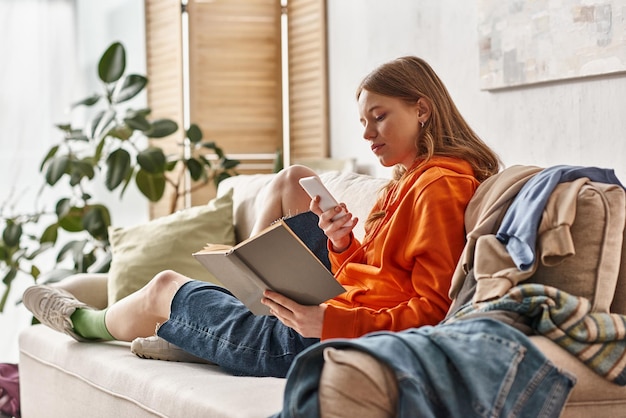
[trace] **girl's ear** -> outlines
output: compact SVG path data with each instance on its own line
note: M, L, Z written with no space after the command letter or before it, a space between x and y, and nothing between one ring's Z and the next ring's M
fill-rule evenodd
M426 123L430 119L431 113L432 108L429 100L423 97L417 100L418 121L421 123Z

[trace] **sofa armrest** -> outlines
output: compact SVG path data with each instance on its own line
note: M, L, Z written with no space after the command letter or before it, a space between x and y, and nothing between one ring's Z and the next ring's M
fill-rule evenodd
M105 309L108 305L107 283L108 277L106 273L82 273L71 275L53 285L63 289L69 292L79 300L97 309Z

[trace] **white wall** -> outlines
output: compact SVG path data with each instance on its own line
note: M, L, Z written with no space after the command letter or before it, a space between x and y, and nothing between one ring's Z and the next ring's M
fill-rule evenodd
M71 65L54 64L72 62L73 58L75 32L73 26L61 24L73 20L73 10L69 1L49 3L44 0L14 0L0 2L0 14L7 24L0 27L0 55L5 58L0 62L0 129L0 198L5 216L36 212L35 199L43 181L38 169L46 151L59 139L60 132L53 125L60 122L73 90L71 80L75 80L75 68ZM17 362L17 334L20 329L29 325L31 317L22 305L16 306L16 302L29 282L24 275L18 275L12 286L4 311L0 316L0 362ZM5 285L0 283L0 291L4 293Z
M376 66L401 55L417 55L427 60L443 80L463 115L484 140L498 152L506 165L525 164L544 166L564 164L614 168L622 183L626 182L626 74L581 79L492 92L480 91L477 21L477 0L328 0L331 134L331 153L336 158L355 156L364 171L386 176L389 171L381 168L367 146L353 145L362 140L362 132L357 113L354 92L359 80Z
M16 203L13 214L34 211L35 197L44 180L37 170L47 150L62 138L62 133L53 125L71 121L78 126L83 126L81 115L69 112L69 104L101 90L97 76L98 59L113 41L121 41L127 49L127 71L145 74L145 36L143 12L143 0L110 0L103 2L88 0L71 0L51 2L47 0L1 0L0 5L0 16L7 25L0 26L0 55L4 58L0 63L0 150L0 205L7 202ZM20 330L29 325L32 315L21 305L16 305L24 289L32 283L31 276L19 275L13 284L4 313L0 313L0 362L18 362L17 336ZM148 205L133 185L120 201L119 192L111 193L103 186L92 190L95 197L109 207L114 225L121 226L136 224L148 220ZM140 97L130 106L137 107L145 105L145 97ZM58 199L53 191L45 195L54 202ZM48 268L54 264L51 253ZM0 283L0 292L4 292L4 285Z

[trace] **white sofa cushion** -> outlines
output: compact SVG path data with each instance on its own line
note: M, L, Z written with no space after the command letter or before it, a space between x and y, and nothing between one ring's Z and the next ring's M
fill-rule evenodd
M20 334L20 370L22 418L49 417L78 418L145 417L239 417L244 418L269 416L281 410L285 379L272 378L235 377L220 370L217 366L141 359L130 352L129 343L80 343L67 336L42 325L34 325Z

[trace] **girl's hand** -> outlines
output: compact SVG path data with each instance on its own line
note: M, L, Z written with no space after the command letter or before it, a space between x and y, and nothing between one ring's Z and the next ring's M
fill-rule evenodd
M329 239L332 245L333 252L341 252L349 247L351 239L351 233L359 219L355 217L347 210L345 203L341 203L337 206L323 213L319 205L319 196L317 196L310 202L310 210L314 213L318 215L319 219L318 225ZM346 214L333 221L333 217L342 212L342 209Z
M283 324L293 329L305 338L321 338L323 325L324 313L326 309L326 304L309 306L301 305L289 298L281 294L272 291L266 290L262 299L262 303L270 308L271 314L278 318Z

